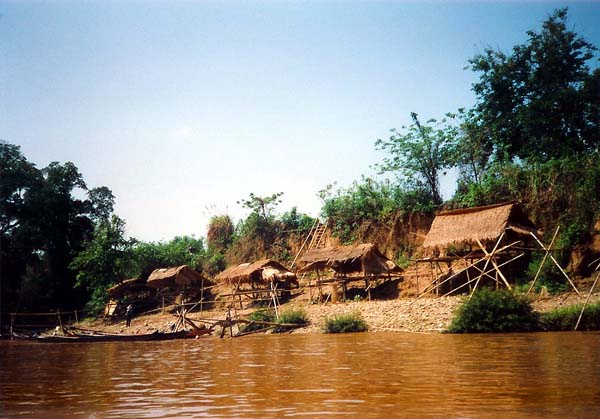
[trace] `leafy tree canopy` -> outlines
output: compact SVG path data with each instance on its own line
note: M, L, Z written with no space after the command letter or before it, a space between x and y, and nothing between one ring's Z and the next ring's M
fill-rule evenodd
M97 225L91 239L87 241L83 250L79 252L69 265L77 274L77 286L85 288L91 297L86 307L94 312L99 312L107 301L107 288L121 280L126 279L132 271L132 240L125 239L125 222L115 215L108 220L104 220Z
M477 99L475 110L493 142L497 158L518 158L529 161L547 161L551 159L572 156L598 149L600 142L600 70L597 66L592 70L589 65L594 59L597 48L567 27L567 8L556 10L543 24L540 31L527 31L527 42L515 46L509 54L489 48L469 60L470 68L481 76L473 86Z
M413 184L414 189L426 190L429 192L431 201L434 205L440 205L442 201L440 189L439 178L446 168L451 167L453 162L452 157L453 144L457 134L456 128L444 119L438 124L435 119L429 119L425 125L419 121L417 114L413 112L411 116L413 120L413 125L401 127L403 132L399 132L395 129L391 130L392 134L388 140L378 139L375 144L377 149L387 152L388 154L378 166L381 172L392 172L400 175L404 182Z
M71 162L61 163L53 162L41 170L23 156L19 147L4 141L0 141L0 242L0 275L3 279L2 303L6 310L32 308L81 307L87 296L85 292L74 288L75 274L68 266L94 232L94 223L101 219L108 219L112 212L114 197L108 188L88 189L78 168Z

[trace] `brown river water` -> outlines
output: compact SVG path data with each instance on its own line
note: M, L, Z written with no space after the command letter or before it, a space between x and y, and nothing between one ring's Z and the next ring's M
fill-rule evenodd
M462 418L600 418L600 332L495 335L461 335L386 333L335 335L286 335L252 336L236 339L208 338L182 341L49 344L26 342L0 342L0 418L272 418L295 417Z

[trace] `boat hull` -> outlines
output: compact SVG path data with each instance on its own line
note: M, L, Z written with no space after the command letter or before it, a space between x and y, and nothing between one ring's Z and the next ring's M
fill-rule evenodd
M166 333L155 332L150 334L130 335L112 335L108 334L104 335L87 335L65 336L42 336L34 338L35 341L42 343L70 343L93 342L134 341L156 341L182 339L189 337L189 331L178 331L180 332Z

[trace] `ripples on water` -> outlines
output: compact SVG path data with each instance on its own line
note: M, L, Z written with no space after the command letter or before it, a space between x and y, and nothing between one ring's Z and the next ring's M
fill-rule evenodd
M378 334L256 336L237 339L206 339L160 342L126 342L83 344L41 344L18 342L0 342L0 413L2 417L50 418L183 418L378 417L502 418L509 417L569 417L600 418L600 333L563 333L504 335L456 335L383 333Z

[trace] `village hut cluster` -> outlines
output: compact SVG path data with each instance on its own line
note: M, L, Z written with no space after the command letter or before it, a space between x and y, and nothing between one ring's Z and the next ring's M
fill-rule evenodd
M108 289L110 299L105 309L104 317L110 317L122 314L127 305L134 305L138 311L147 310L151 311L159 306L162 311L179 307L183 307L187 304L199 304L201 308L203 304L209 301L211 296L210 292L214 284L201 274L186 265L176 267L162 268L154 270L147 279L143 278L128 279L117 284Z
M154 270L147 279L129 279L110 288L111 302L107 308L107 314L113 314L119 300L136 301L140 304L150 301L162 309L182 307L182 312L199 306L200 310L208 304L220 304L229 311L228 319L233 311L258 305L272 307L277 314L281 302L303 294L311 303L335 302L360 295L370 299L374 290L383 285L392 283L396 290L400 287L414 289L412 295L417 299L425 295L442 296L459 293L471 293L485 285L511 289L514 284L512 278L523 272L531 260L533 252L541 252L544 258L529 290L532 289L544 264L553 263L566 278L576 293L580 293L574 283L553 256L557 231L549 244L542 243L536 227L517 203L511 202L488 206L440 212L435 218L420 250L421 256L404 270L382 253L374 243L361 243L347 246L335 245L325 246L323 224L315 222L289 269L275 260L267 259L231 266L210 280L187 266L171 267Z
M443 211L437 214L413 262L402 269L373 243L360 243L352 245L336 245L330 236L326 237L327 225L316 220L288 268L278 261L266 259L231 266L211 279L185 265L155 269L148 277L127 279L107 289L110 299L105 309L105 317L121 318L127 313L128 325L132 306L136 315L159 311L173 313L179 318L168 333L174 333L190 325L196 336L213 332L215 327L221 327L221 337L228 328L232 337L235 324L257 323L237 311L252 308L271 308L279 322L279 308L283 301L299 297L299 301L318 304L360 298L371 299L374 292L376 298L394 298L399 295L418 299L424 296L444 296L461 293L472 293L484 286L513 288L517 278L525 272L536 253L540 261L538 269L530 283L528 293L533 290L544 266L550 264L562 275L575 293L582 297L573 280L556 259L558 227L548 243L542 243L540 232L516 202L510 202L481 207ZM227 311L225 320L209 319L199 326L186 317L186 313L216 306ZM595 277L582 309L582 313L600 279L600 257L589 264ZM281 323L261 322L266 328L281 327ZM62 328L61 313L48 313L56 316ZM16 319L11 313L11 335ZM251 333L238 328L238 336Z

